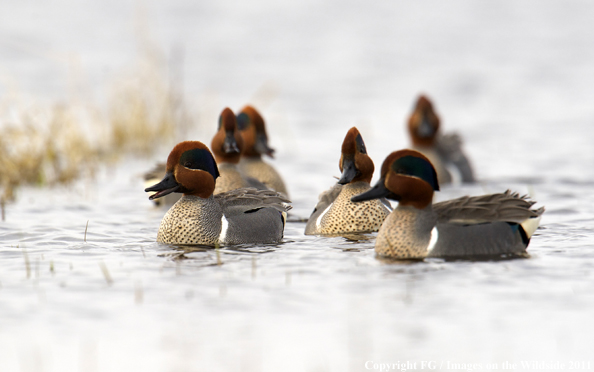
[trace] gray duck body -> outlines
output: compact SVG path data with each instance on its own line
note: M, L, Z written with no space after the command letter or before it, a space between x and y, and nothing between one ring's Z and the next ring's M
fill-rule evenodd
M438 176L438 180L440 184L451 183L454 179L449 169L454 169L458 174L462 183L470 183L475 182L474 173L470 163L462 148L462 140L459 134L453 132L442 135L438 135L435 142L435 146L423 146L413 145L411 148L422 153L430 160L436 171Z
M506 254L523 254L545 208L534 210L529 208L535 203L508 191L501 194L495 194L476 197L465 197L428 206L424 209L418 209L411 206L398 206L389 216L380 230L376 242L376 252L382 256L400 259L420 259L428 257L451 258L500 256Z
M256 243L274 243L282 241L287 212L291 207L285 203L290 202L274 191L248 188L241 188L205 198L201 198L197 196L185 195L175 204L171 208L162 219L157 238L158 243L191 245L195 244L208 245Z
M458 172L463 183L470 183L475 182L474 172L468 158L465 154L462 148L462 138L458 133L452 132L437 137L436 146L437 151L446 164L451 164Z

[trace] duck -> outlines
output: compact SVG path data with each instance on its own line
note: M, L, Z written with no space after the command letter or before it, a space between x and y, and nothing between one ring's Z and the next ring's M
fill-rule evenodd
M261 182L269 188L283 194L286 198L289 195L285 183L280 175L273 166L263 161L262 155L266 155L273 159L275 150L269 146L267 134L264 119L254 107L248 105L241 109L237 117L237 124L243 139L245 147L239 164L239 170L247 176L252 177Z
M238 166L243 148L243 139L237 128L236 117L229 107L223 109L219 117L218 130L211 142L211 149L218 166L219 174L214 192L214 194L225 192L244 187L252 187L263 190L269 189L268 187L253 177L246 176L239 172Z
M453 179L452 175L448 169L448 166L453 167L459 174L460 178L463 183L470 183L475 182L474 172L469 160L462 149L462 139L458 133L450 133L442 135L440 131L440 118L435 112L433 105L429 98L425 95L420 95L416 102L415 107L408 120L408 130L411 141L412 149L420 152L429 158L437 172L438 178L440 184L446 184L451 183Z
M167 212L161 222L157 236L157 243L170 244L215 246L254 243L277 243L282 242L287 215L287 211L291 209L290 201L275 191L269 190L258 190L254 188L241 188L215 195L214 192L219 172L216 161L207 146L198 141L185 141L176 145L168 156L165 177L158 183L145 189L145 192L156 192L149 197L150 201L174 193L182 193L181 198Z
M235 115L228 107L223 109L219 117L218 124L218 129L211 142L211 148L217 163L220 176L216 184L215 194L243 187L253 187L257 189L266 190L268 187L254 178L243 175L238 169L238 165L243 147L243 139L238 130ZM165 173L166 164L160 161L154 168L144 174L145 187L149 187L162 179ZM161 198L152 200L158 206L170 206L179 200L181 194L173 193Z
M385 219L391 213L391 204L385 199L372 200L361 203L353 203L350 198L371 189L370 183L374 172L374 165L372 160L368 155L362 136L356 127L351 127L347 133L342 144L339 168L342 174L337 183L330 189L320 194L319 200L307 222L305 229L305 235L328 235L350 233L360 233L377 232Z
M385 220L377 235L375 249L378 256L393 259L406 259L421 260L426 258L465 259L521 256L526 254L526 250L531 238L539 225L544 208L532 209L535 202L510 190L500 193L477 196L468 196L432 204L434 192L440 190L437 173L430 160L418 151L406 149L391 153L382 164L381 178L373 188L366 192L350 198L354 202L361 202L384 197L397 201L398 205Z

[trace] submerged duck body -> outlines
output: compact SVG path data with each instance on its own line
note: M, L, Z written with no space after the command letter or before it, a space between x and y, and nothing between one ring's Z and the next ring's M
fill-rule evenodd
M397 200L399 204L384 222L379 231L375 247L376 253L381 256L398 259L421 259L429 257L450 258L474 258L524 254L531 238L538 226L544 208L532 209L534 202L509 190L503 193L472 197L464 197L439 203L432 204L433 192L439 190L437 175L434 168L426 157L414 150L402 150L389 154L382 166L382 178L371 190L353 198L355 202L381 197Z
M342 173L340 180L329 190L321 194L318 202L307 223L305 230L305 235L327 235L356 232L361 233L378 231L384 220L389 214L391 210L388 200L372 200L361 203L352 203L351 198L370 189L370 183L374 169L373 163L367 154L362 137L357 129L353 127L348 132L343 143L339 166Z
M175 244L201 244L205 245L259 243L274 243L282 241L286 217L286 213L290 208L289 201L276 192L269 190L258 190L251 188L242 188L214 195L216 179L219 175L217 165L208 148L199 141L185 141L175 146L169 156L167 163L167 173L163 181L144 190L157 192L149 198L154 199L176 192L184 194L178 202L173 205L162 219L157 237L158 243Z
M237 116L237 122L245 147L239 165L240 172L246 176L254 178L264 184L265 186L282 194L288 197L288 191L282 178L275 168L262 160L262 155L266 155L272 158L275 150L269 147L267 135L264 120L257 110L248 105L243 108Z
M459 174L462 182L469 183L475 181L474 173L468 159L462 149L462 138L456 133L450 133L442 135L440 131L440 121L439 116L435 113L432 102L425 96L421 95L418 99L414 109L408 121L408 129L411 140L412 149L418 151L424 155L430 160L436 171L440 184L451 183L453 178L447 167L451 166L455 168Z

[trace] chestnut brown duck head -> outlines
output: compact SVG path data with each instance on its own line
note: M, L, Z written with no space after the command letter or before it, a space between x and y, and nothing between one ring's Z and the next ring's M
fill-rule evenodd
M370 183L374 172L374 163L368 155L363 139L361 135L356 127L352 127L347 133L343 142L341 150L341 157L339 163L339 167L341 171L341 177L338 182L340 184L362 181Z
M440 126L440 120L434 110L433 105L429 99L425 95L421 95L418 99L415 107L408 121L408 129L412 142L413 146L427 147L431 147L435 145L437 136Z
M243 138L245 148L243 154L246 157L254 157L259 158L264 154L272 158L275 150L269 147L267 134L264 120L258 111L253 107L247 104L240 112L237 116L237 124Z
M216 179L219 175L217 164L210 151L204 144L198 141L185 141L176 145L171 152L168 157L166 165L166 174L162 181L152 186L145 189L146 192L155 191L157 192L149 197L151 200L165 196L173 192L182 193L185 195L192 195L207 198L211 196L215 188Z
M217 163L230 163L235 164L239 163L244 144L243 139L237 127L236 118L231 109L225 108L219 116L218 130L211 142L211 148Z

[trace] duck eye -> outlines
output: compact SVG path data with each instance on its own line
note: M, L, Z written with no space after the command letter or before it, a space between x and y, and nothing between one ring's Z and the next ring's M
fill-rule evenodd
M192 163L190 161L186 161L183 165L185 166L183 167L190 168L192 167Z
M404 174L406 173L404 169L402 168L398 168L396 171L396 173L400 174Z

